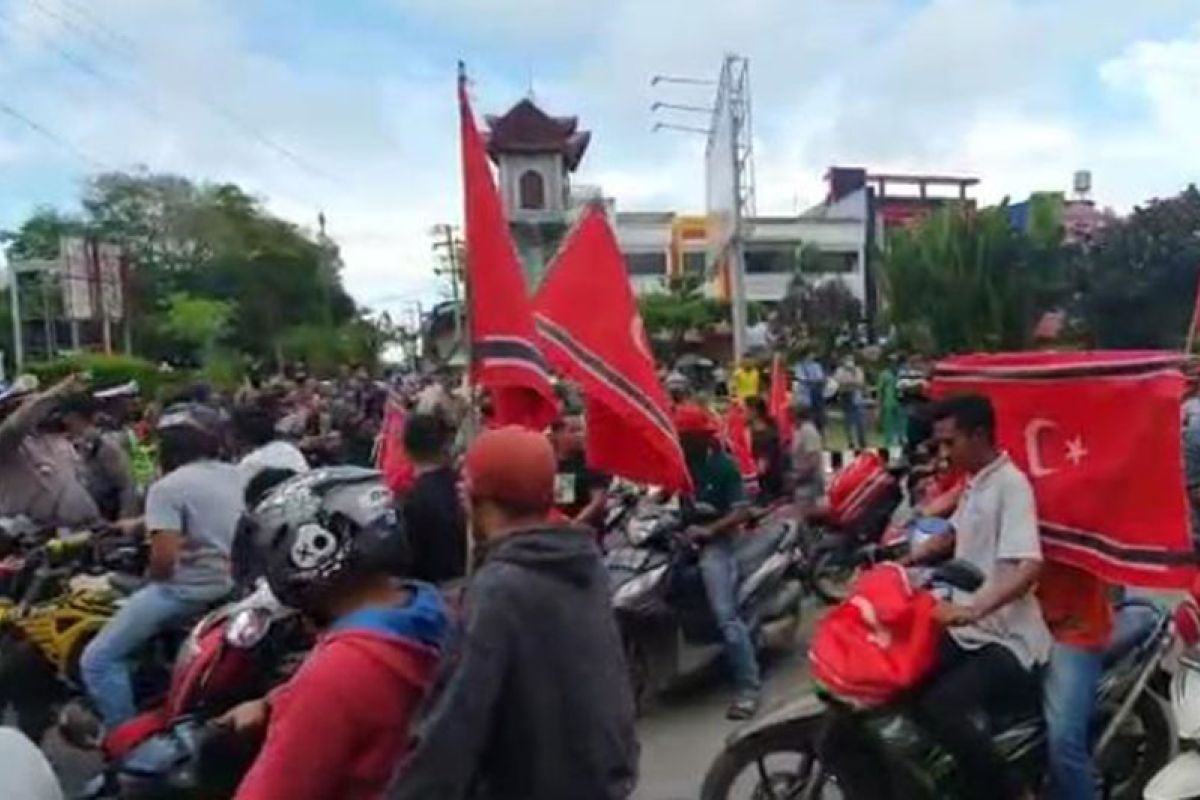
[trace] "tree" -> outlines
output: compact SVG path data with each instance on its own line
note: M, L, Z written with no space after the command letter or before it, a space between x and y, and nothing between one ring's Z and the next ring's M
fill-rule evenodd
M1094 344L1105 348L1182 348L1196 298L1200 252L1200 191L1192 184L1175 197L1153 200L1135 209L1128 218L1105 229L1088 250L1080 255L1077 262L1079 311Z
M41 208L17 230L5 235L9 257L55 257L64 234L83 234L120 244L132 263L127 301L133 313L135 350L154 360L192 358L201 344L180 333L180 319L171 317L178 296L227 304L232 310L219 337L237 351L258 358L282 359L284 333L299 325L318 325L334 330L360 319L360 313L341 283L341 255L336 243L326 235L310 233L265 211L260 200L232 184L197 184L179 176L142 171L101 173L87 181L82 199L83 215L76 217Z
M231 302L197 297L179 291L168 298L164 325L168 333L189 347L199 363L204 363L214 355L218 342L228 332L235 308Z
M645 329L652 342L665 352L660 354L671 362L680 355L685 338L691 332L702 333L727 317L727 309L724 304L703 294L703 281L699 276L681 275L671 277L664 281L664 291L650 293L638 298L639 312Z
M1061 247L1061 219L1051 198L1036 200L1026 231L1014 229L1007 203L978 211L958 205L941 209L912 227L893 233L883 258L882 280L888 316L902 345L940 353L1021 348L1028 343L1039 314L1065 303L1070 298L1069 254Z
M794 351L809 346L828 357L847 342L855 338L857 328L863 319L863 305L845 283L837 279L819 281L810 277L804 266L804 257L802 252L799 264L777 309L777 339L784 349Z

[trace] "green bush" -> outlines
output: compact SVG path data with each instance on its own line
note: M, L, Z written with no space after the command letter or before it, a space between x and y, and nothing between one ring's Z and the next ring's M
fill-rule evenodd
M124 384L135 379L144 397L156 398L189 380L191 376L183 372L163 372L153 363L144 359L129 356L83 353L60 358L50 361L33 363L26 366L26 371L36 375L44 387L49 385L74 372L88 372L91 376L94 389L104 389Z

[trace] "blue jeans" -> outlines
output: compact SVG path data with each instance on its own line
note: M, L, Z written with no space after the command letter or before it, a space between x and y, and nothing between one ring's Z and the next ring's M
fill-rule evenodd
M705 545L700 556L700 567L710 606L723 638L725 656L732 672L736 688L741 691L757 691L761 686L761 678L755 650L748 625L739 616L737 607L738 567L732 539L727 535Z
M850 448L856 450L866 449L865 421L861 404L853 400L849 400L842 403L842 407L847 441Z
M105 724L109 729L126 721L136 714L128 660L142 646L157 633L172 623L176 623L202 612L207 604L202 601L181 598L169 586L159 583L151 583L129 596L114 617L101 629L84 650L80 664L83 683Z
M1096 800L1098 783L1090 748L1098 685L1103 672L1106 651L1087 649L1055 642L1043 683L1043 708L1046 721L1050 777L1052 786L1051 796L1059 800ZM1155 614L1144 606L1133 604L1117 610L1108 650L1123 652L1147 634Z

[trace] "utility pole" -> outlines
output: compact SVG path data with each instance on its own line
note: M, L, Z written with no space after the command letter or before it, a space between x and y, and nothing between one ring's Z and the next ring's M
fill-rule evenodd
M440 277L448 276L450 280L451 298L454 305L456 347L461 346L465 332L465 317L459 282L464 280L464 271L459 257L463 243L454 226L447 224L437 224L430 230L435 239L432 248L435 254L440 254L441 262L433 268L434 274Z
M8 272L10 312L12 318L14 358L14 375L19 375L24 365L23 326L22 326L19 294L20 288L19 273L14 263L8 261L4 249L0 247L0 262L3 262Z

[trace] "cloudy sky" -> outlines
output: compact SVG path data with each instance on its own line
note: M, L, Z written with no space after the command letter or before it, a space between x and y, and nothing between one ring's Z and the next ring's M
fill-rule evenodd
M651 132L653 100L704 105L707 89L650 87L654 73L714 77L724 52L737 51L751 61L759 211L785 214L821 199L823 169L834 163L979 175L983 200L1067 187L1073 169L1090 168L1099 202L1123 209L1148 197L1175 192L1200 174L1200 3L1194 0L503 0L0 0L0 228L13 226L38 205L72 206L84 176L99 169L134 167L241 183L262 196L281 215L310 226L322 208L346 256L348 286L361 303L396 310L439 293L430 269L428 226L460 216L454 93L455 61L466 59L479 113L502 111L529 91L552 114L578 114L594 139L577 181L602 185L623 209L700 210L703 203L702 142L698 136Z

